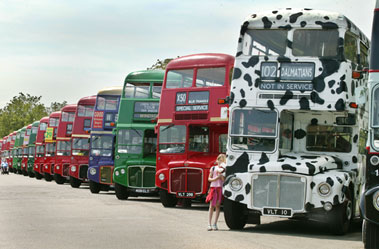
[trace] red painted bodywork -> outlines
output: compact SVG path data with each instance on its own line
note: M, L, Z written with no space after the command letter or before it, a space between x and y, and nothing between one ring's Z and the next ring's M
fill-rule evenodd
M36 149L34 165L34 171L39 174L43 175L43 168L45 161L45 155L44 153L42 154L37 153L37 147L40 146L45 147L45 141L44 137L46 130L47 129L41 129L44 125L46 128L49 120L49 117L42 117L44 118L40 119L40 123L38 129L36 139ZM44 148L43 151L45 151Z
M202 196L207 193L209 185L208 180L209 170L214 164L219 153L219 136L222 134L227 134L228 122L226 118L217 120L220 115L222 107L227 107L227 104L218 104L218 99L225 99L230 93L230 84L231 74L234 63L234 57L226 54L199 54L182 57L173 60L167 65L164 83L162 91L158 117L158 124L155 131L159 132L160 126L167 126L171 124L178 125L185 125L187 128L185 149L185 153L159 153L159 147L157 151L156 178L156 186L173 194L180 192L194 192L198 196ZM198 87L194 86L187 88L166 88L167 73L169 70L184 69L212 68L215 67L226 67L225 83L223 86L207 87ZM208 111L194 111L178 112L175 107L176 103L176 93L181 92L191 92L196 91L209 91ZM209 127L209 152L201 152L189 151L189 134L188 130L189 126L196 126ZM164 180L159 179L159 174L164 174ZM199 115L203 115L200 120ZM159 143L159 134L158 135L158 145Z
M87 180L87 172L89 160L89 147L86 155L74 155L73 151L74 141L76 139L88 139L89 141L90 135L90 128L86 130L84 128L84 124L85 120L90 120L92 123L92 117L82 116L78 116L79 106L89 106L94 107L96 102L96 95L92 96L86 97L80 99L77 104L78 107L76 112L73 126L72 139L73 143L71 149L71 155L70 169L69 173L71 177L82 180ZM82 174L79 173L82 171ZM75 170L73 171L73 167Z
M59 155L58 145L59 141L70 141L71 143L71 137L72 131L71 133L67 133L67 125L72 125L73 128L73 121L62 121L63 113L73 113L75 114L77 107L76 103L64 106L61 110L62 114L59 122L57 134L57 139L56 162L54 166L54 174L58 174L62 176L63 177L68 177L69 175L69 171L71 159L71 148L70 151L70 155Z
M51 175L52 177L54 173L53 171L56 157L55 158L55 153L56 149L55 147L54 150L54 155L50 156L48 156L47 148L48 144L55 144L55 146L56 148L56 135L54 135L53 140L51 141L46 141L46 138L45 141L45 160L43 170L43 172ZM51 119L55 119L54 118L59 120L61 116L61 111L57 111L50 114L49 119L48 128L54 128L54 134L57 134L56 133L56 129L59 127L57 126L51 126Z
M13 147L14 149L15 140L17 132L15 131L9 135L11 138L7 146L7 147L9 151L9 155L10 155L11 155L12 151ZM8 164L9 168L13 168L13 158L14 157L10 156L7 159Z

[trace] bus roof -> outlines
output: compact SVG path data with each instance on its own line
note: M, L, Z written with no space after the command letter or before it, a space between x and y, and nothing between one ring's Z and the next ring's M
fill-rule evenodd
M30 125L27 125L27 129L31 129L32 128L32 124L28 124Z
M38 127L40 122L41 121L34 121L32 124L33 127Z
M40 123L44 122L47 123L49 118L47 115L46 117L44 117L40 119Z
M60 117L61 113L61 111L55 111L57 112L52 112L49 116L49 118L53 118Z
M205 67L215 66L215 67L219 66L223 66L228 63L234 64L234 56L226 54L218 53L204 53L202 54L196 54L183 56L175 59L169 62L166 68L168 70L182 68L187 68L202 67L207 66Z
M91 95L93 96L87 96L82 98L78 101L77 105L95 105L96 101L96 95Z
M61 112L75 112L77 108L77 104L69 104L65 106L61 109Z
M110 87L107 87L100 90L99 90L97 95L116 95L118 96L122 94L123 87L121 86L114 86Z
M161 70L140 70L142 71L137 71L129 73L126 77L125 80L125 84L128 83L135 83L142 82L140 83L153 82L163 82L164 75L165 71Z
M340 13L322 10L304 9L297 9L287 8L285 9L281 9L253 14L248 16L242 26L241 31L242 36L247 28L252 29L285 29L289 30L293 28L314 29L326 29L343 28L348 30L360 37L362 42L368 47L369 40L358 27L353 24L348 18Z

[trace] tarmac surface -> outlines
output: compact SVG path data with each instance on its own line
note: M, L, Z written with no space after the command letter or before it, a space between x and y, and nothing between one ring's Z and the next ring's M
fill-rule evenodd
M119 248L196 248L219 249L225 248L280 249L289 249L298 248L305 249L324 248L337 249L364 248L361 239L361 224L354 224L350 232L343 236L331 236L324 225L308 221L301 221L267 217L261 219L262 224L258 226L248 224L242 231L232 231L228 229L221 213L218 225L219 231L206 231L207 225L208 208L206 204L196 203L190 208L164 208L157 197L131 198L125 201L118 200L113 191L96 194L91 194L87 185L82 186L78 189L73 189L69 184L58 185L54 182L48 182L10 173L10 175L0 175L0 249L39 249L102 248L106 249Z

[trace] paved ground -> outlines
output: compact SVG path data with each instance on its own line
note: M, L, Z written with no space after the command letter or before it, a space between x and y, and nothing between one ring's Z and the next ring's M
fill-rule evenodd
M223 248L286 249L300 248L304 249L341 248L345 249L356 248L362 248L360 225L355 225L350 233L344 236L332 236L326 232L324 227L318 224L310 222L271 218L263 218L260 226L249 225L242 231L230 231L227 227L221 214L219 224L219 231L206 232L207 218L207 206L202 204L195 204L191 209L177 208L164 208L157 198L131 198L127 201L119 201L112 192L95 195L91 194L87 186L83 186L79 189L72 189L69 184L58 185L54 182L47 182L18 175L0 175L0 249L14 249L88 248L181 248L196 248L219 249Z

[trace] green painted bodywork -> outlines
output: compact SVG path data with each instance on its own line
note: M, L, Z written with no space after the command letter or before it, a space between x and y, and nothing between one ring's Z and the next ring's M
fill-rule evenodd
M26 130L26 126L17 131L17 133L14 148L13 150L15 154L14 154L13 161L12 166L13 164L13 169L20 170L21 170L22 153L19 155L16 156L14 155L18 152L14 151L21 148L22 151L22 148L24 137L22 137L22 134L26 135L25 134ZM17 138L18 137L20 138Z
M27 166L27 171L33 173L34 171L34 157L28 157ZM35 148L35 144L37 133L31 133L29 140L28 147L30 148L31 146L34 150ZM37 131L40 121L34 121L32 125L32 129L33 131L33 127L37 127Z
M117 183L126 187L136 189L140 188L145 189L155 189L155 177L156 153L144 155L144 137L142 139L142 154L119 153L118 150L119 131L127 129L136 130L141 134L145 135L146 130L154 131L155 121L150 118L134 118L134 108L135 102L159 102L159 99L155 98L156 99L151 98L151 87L150 88L150 98L125 98L125 87L127 83L131 84L138 83L150 83L150 87L155 83L162 84L164 76L164 70L157 70L151 71L148 70L144 71L139 71L130 73L125 80L122 97L120 102L117 125L113 132L116 134L115 159L115 166L113 176L113 182ZM141 169L145 172L143 183L142 182ZM129 167L131 166L143 166L141 167ZM151 167L143 167L145 166L153 166Z

